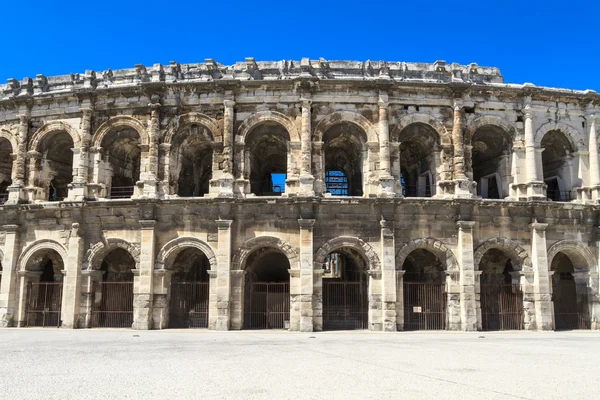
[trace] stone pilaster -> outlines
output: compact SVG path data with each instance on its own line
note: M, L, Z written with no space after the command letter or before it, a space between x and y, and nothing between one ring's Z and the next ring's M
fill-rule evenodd
M92 312L95 301L99 304L101 300L101 296L96 296L96 291L99 290L97 283L102 281L103 271L97 270L90 270L86 269L81 271L81 285L80 304L78 326L80 328L88 328L92 327Z
M533 125L533 111L531 105L531 97L525 97L524 116L525 161L526 165L527 191L527 196L530 201L534 199L541 200L546 199L546 186L543 181L539 178L539 172L537 168L537 150L535 146L534 130Z
M390 159L389 124L389 106L387 93L380 92L378 104L379 108L379 120L378 124L380 149L380 174L379 181L380 185L379 192L379 197L394 197L397 187L396 182L391 173Z
M233 186L234 180L233 171L234 149L234 113L235 101L231 100L226 100L223 102L224 106L223 133L223 154L224 160L222 173L219 179L219 197L233 197Z
M68 242L68 247L67 258L64 271L61 316L61 327L73 329L77 327L79 318L81 293L81 267L83 262L84 248L84 241L79 232L79 223L72 223L71 232Z
M244 297L245 277L246 271L240 270L231 270L231 287L230 324L232 330L239 330L243 328Z
M383 331L382 304L382 270L367 270L368 286L368 316L369 330L374 331Z
M462 310L461 307L461 296L460 271L445 271L447 299L447 322L446 329L448 330L457 331L462 330L461 317Z
M590 105L586 116L588 129L589 145L589 184L591 191L591 199L595 202L600 202L600 164L598 144L598 137L596 117L596 110Z
M531 231L531 256L534 275L533 286L533 293L535 308L536 330L553 330L553 307L551 299L551 281L549 271L549 266L547 257L546 230L548 224L544 223L539 223L534 221L529 227Z
M454 99L454 120L452 134L453 147L454 153L453 164L454 170L453 174L454 180L454 193L455 197L464 198L471 198L475 192L476 184L467 177L465 171L466 170L465 161L464 134L465 120L462 99Z
M160 120L160 110L161 106L158 102L149 104L151 113L148 122L148 131L149 141L146 156L142 157L141 164L140 182L136 183L137 188L143 187L143 192L139 194L139 190L135 192L137 197L148 198L158 198L158 177L159 155Z
M299 219L300 233L300 268L298 272L291 272L290 277L290 299L291 303L290 314L290 330L306 332L312 332L314 328L313 318L314 314L314 288L313 233L314 219Z
M6 204L17 204L26 200L24 188L26 184L25 170L27 159L26 160L27 146L29 138L29 128L30 114L28 110L19 115L19 131L18 136L17 149L12 149L15 154L15 158L13 162L12 185L7 188L8 192L8 199Z
M397 274L395 262L395 250L394 223L393 221L380 220L381 230L381 253L382 277L381 281L382 287L382 327L383 331L397 331L397 289L396 284Z
M481 301L481 279L482 271L478 270L474 270L475 290L475 302L476 312L475 310L477 325L477 330L481 331L483 328L482 320Z
M461 321L461 329L465 331L473 331L477 330L477 311L475 293L475 274L473 248L473 231L474 221L457 221L458 233L458 246L457 253L460 270L460 299Z
M87 186L89 177L90 159L91 127L92 111L91 109L83 109L80 125L81 143L81 148L73 149L74 155L73 161L74 167L74 174L73 181L69 188L69 199L78 201L83 200L88 197Z
M209 328L222 331L230 330L231 326L231 298L232 294L231 261L231 249L232 231L231 233L232 220L216 220L218 234L217 269L213 273L211 270L210 293L209 316Z
M3 229L5 232L5 239L2 264L3 269L2 274L2 278L0 282L0 327L8 327L13 326L14 322L13 318L16 306L17 276L18 265L17 264L20 252L20 227L17 225L4 225Z
M134 272L136 276L134 278L134 320L132 329L147 330L152 328L153 281L154 276L155 254L155 220L140 220L141 232L140 262L138 268Z
M152 314L152 329L164 329L169 327L169 314L170 290L171 279L172 271L164 269L155 269L153 283L154 284L153 291Z
M314 177L312 174L312 151L311 128L311 100L304 97L301 101L302 112L301 125L301 152L300 175L300 190L299 194L302 196L314 196Z
M404 282L403 282L405 271L403 270L395 270L396 288L396 321L397 331L404 331Z

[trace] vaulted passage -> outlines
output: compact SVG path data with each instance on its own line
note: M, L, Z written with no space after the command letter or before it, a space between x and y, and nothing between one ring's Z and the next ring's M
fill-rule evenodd
M244 329L283 329L289 327L290 309L290 279L289 275L290 263L286 256L277 249L267 247L256 250L249 255L246 264L246 278L244 288L245 293L244 300Z
M402 192L405 197L432 197L435 193L435 184L436 170L438 162L439 142L439 136L435 130L427 125L419 123L415 123L407 126L401 131L399 137L400 143L400 165Z
M590 308L589 303L590 299L588 295L589 288L585 278L580 279L576 279L575 269L572 261L566 254L559 252L553 259L551 265L551 270L555 272L552 276L553 303L554 307L555 330L590 329Z
M447 296L445 286L445 276L444 267L436 255L426 249L416 249L407 256L402 266L402 270L406 271L404 275L404 330L442 330L446 328L446 312Z
M550 200L557 201L567 201L571 200L571 189L573 185L573 169L577 167L572 166L572 154L574 150L568 138L560 131L548 131L544 136L541 142L541 146L543 149L542 157L543 179L547 186L547 196Z
M26 266L29 277L24 278L28 280L26 288L26 321L24 325L34 327L60 327L63 287L62 282L64 265L61 256L54 250L41 250L31 257Z
M504 330L518 330L523 329L523 294L518 279L518 275L515 275L511 259L506 253L498 249L490 249L483 256L479 265L480 275L480 296L482 327L483 331Z
M169 328L208 328L209 306L209 276L208 271L210 268L209 260L203 252L195 248L187 248L179 253L175 259L172 268L172 276L170 294L170 301L169 324Z
M102 142L102 147L105 152L106 179L109 190L108 198L128 198L133 195L135 183L140 180L140 160L141 156L140 139L138 132L133 129L127 128L114 130L105 136Z
M352 248L342 248L328 255L325 261L323 280L323 330L343 330L368 329L368 285L367 266L363 257Z
M366 135L359 127L354 124L345 122L335 125L326 131L323 137L324 147L325 171L325 178L326 192L334 196L363 196L363 173L367 160L367 153L366 146L367 140Z
M289 144L290 139L289 134L284 127L276 123L264 123L253 129L248 135L246 142L246 154L248 155L249 163L250 188L252 193L259 196L279 196L285 192L285 182L287 175L288 164Z
M176 134L173 139L172 146L170 174L171 191L182 197L196 197L206 195L209 191L209 187L212 174L212 163L213 157L212 138L210 132L205 127L198 125L194 125L181 131Z
M490 125L479 128L472 137L472 167L473 179L477 184L477 194L483 198L498 199L504 198L508 191L508 186L511 182L510 169L510 153L512 146L512 141L505 131L498 127Z
M13 150L10 141L5 138L0 137L0 205L4 203L8 198L8 193L7 189L12 183L12 156Z
M101 271L103 272L102 281L97 283L94 289L94 296L92 314L92 327L130 328L133 323L133 271L136 267L135 259L125 250L120 248L116 248L108 253L105 257L101 265Z
M41 188L44 194L45 199L51 201L58 201L62 200L68 196L68 186L73 180L73 150L74 145L71 137L66 131L59 131L54 133L46 135L40 144L41 159L36 160L35 167L30 166L30 176L33 181L33 185Z

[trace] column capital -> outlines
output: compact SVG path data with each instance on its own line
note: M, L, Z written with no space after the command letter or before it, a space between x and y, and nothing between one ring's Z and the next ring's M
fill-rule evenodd
M224 220L220 219L215 221L219 230L226 230L230 229L232 224L233 220Z
M298 219L298 222L301 228L307 229L313 227L315 222L315 219Z
M157 102L156 103L152 103L148 104L148 105L152 112L153 111L157 111L161 108L161 104Z
M18 117L20 124L28 124L30 117L30 112L26 111L28 112L26 112L19 114L18 113Z
M224 100L223 103L224 107L227 108L233 108L236 104L237 103L233 100Z
M154 229L155 225L157 221L155 220L139 220L140 225L142 230L147 230Z
M388 220L382 219L381 218L380 223L381 228L385 228L392 229L394 228L394 221L392 220Z
M529 225L530 230L534 230L545 231L548 225L548 223L540 223L536 221L535 221L530 224Z
M313 101L309 98L305 96L302 96L300 100L302 107L310 107Z
M461 111L464 105L463 99L461 98L454 98L453 101L453 108L455 112L460 111Z
M459 229L460 230L466 230L471 231L476 223L475 221L458 221L457 220L456 225Z

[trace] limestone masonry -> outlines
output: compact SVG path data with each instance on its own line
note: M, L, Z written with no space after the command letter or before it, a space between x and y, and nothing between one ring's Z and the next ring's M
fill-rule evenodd
M469 65L314 60L261 62L250 58L227 67L209 58L200 64L138 65L130 69L48 77L41 75L0 85L0 326L58 326L67 328L132 327L137 330L170 328L330 330L334 329L411 330L600 329L599 275L600 233L599 93L505 83L497 68Z

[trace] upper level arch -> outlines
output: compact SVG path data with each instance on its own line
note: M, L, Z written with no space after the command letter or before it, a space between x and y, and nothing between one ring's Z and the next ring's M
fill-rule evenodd
M403 116L397 123L395 128L391 131L390 138L391 142L401 142L410 139L411 135L405 136L406 132L401 132L410 125L419 124L425 125L431 128L437 135L438 144L445 145L451 145L452 143L451 134L442 123L432 116L432 115L424 113L414 113Z
M121 115L123 116L118 116L112 117L99 126L94 135L93 140L93 147L102 147L105 137L110 133L120 128L127 128L135 130L138 134L142 145L149 145L149 138L146 127L136 118L129 116Z
M288 132L290 142L300 141L300 135L294 121L282 113L275 111L259 111L245 119L238 129L235 142L239 144L245 144L249 133L259 126L266 123L275 123L282 126Z
M213 143L222 141L222 129L218 122L212 118L202 113L191 112L186 114L180 115L175 117L169 122L163 141L164 144L172 144L174 136L179 132L192 127L196 125L200 125L206 128L207 131L202 131L201 133L207 141Z
M374 124L372 124L369 120L359 113L347 111L338 111L327 115L318 123L313 132L313 141L318 142L322 142L325 134L328 130L336 125L343 123L352 123L362 130L366 136L368 142L378 142L379 138L377 130Z
M466 128L465 133L465 139L472 140L473 136L479 129L487 127L493 127L500 128L512 141L517 135L517 131L515 127L509 122L505 119L494 115L482 115L473 120Z
M584 134L571 126L560 122L548 122L540 127L536 132L534 141L537 148L542 147L542 140L547 133L553 131L558 131L565 135L565 136L571 145L573 151L583 151L588 150L585 148L587 141Z
M72 140L74 147L80 146L81 140L78 131L69 124L63 121L51 121L46 123L35 132L31 137L29 144L29 150L39 152L41 151L41 143L45 141L46 138L50 139L53 134L64 132L68 133Z
M15 154L18 150L18 144L16 136L11 132L8 130L4 129L0 129L0 138L5 139L10 143L11 147L11 152Z

